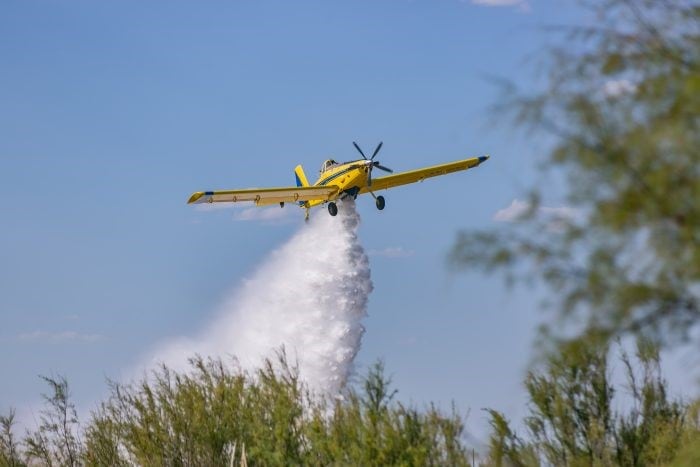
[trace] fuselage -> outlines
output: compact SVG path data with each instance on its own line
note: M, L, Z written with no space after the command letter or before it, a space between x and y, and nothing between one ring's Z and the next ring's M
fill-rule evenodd
M371 162L367 160L358 160L339 164L332 161L325 161L318 179L313 186L338 186L339 192L349 196L356 196L359 192L361 188L367 185L367 179ZM308 206L314 206L322 203L325 201L311 201Z

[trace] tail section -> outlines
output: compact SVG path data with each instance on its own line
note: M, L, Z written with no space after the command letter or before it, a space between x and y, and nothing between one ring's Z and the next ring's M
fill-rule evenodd
M301 165L296 165L294 172L295 172L296 184L299 187L306 187L310 186L305 174ZM298 201L299 206L306 207L306 220L308 221L308 202Z
M295 168L295 172L296 182L297 186L303 187L307 187L310 186L305 174L301 165L297 165Z

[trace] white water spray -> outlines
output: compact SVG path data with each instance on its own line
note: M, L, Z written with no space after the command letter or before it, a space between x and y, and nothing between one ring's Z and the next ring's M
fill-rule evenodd
M359 350L364 329L362 319L366 316L368 297L372 289L368 259L356 235L360 220L353 201L338 203L339 211L335 218L320 212L283 246L274 252L243 285L223 305L220 313L199 337L178 339L161 346L150 359L149 366L159 361L176 370L187 369L187 359L195 354L217 357L235 356L244 370L258 368L265 358L272 358L283 346L290 362L298 364L301 377L314 392L335 394L342 388L353 369L353 360Z

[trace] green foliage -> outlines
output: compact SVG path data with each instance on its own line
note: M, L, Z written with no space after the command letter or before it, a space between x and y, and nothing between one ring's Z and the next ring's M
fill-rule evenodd
M595 26L564 29L564 44L547 52L544 67L548 85L544 92L529 95L513 92L503 102L519 127L547 137L552 146L541 165L566 178L565 195L569 211L557 214L542 208L541 201L548 195L546 185L532 188L528 212L504 229L460 233L451 256L458 267L480 267L487 271L503 271L508 279L540 280L551 289L561 326L555 336L591 336L606 339L627 333L650 335L668 345L684 341L700 317L700 202L700 82L700 6L685 0L600 0L585 2L596 20Z
M15 423L15 413L12 409L7 416L0 415L0 466L17 467L25 465L22 461L20 455L20 448L13 432L13 426Z
M432 405L424 412L400 403L390 403L396 392L390 390L390 380L385 377L382 363L378 363L369 370L363 384L364 391L360 394L351 391L343 399L334 401L332 417L323 416L324 407L320 406L314 417L315 427L311 444L316 446L312 464L375 465L468 465L466 452L462 444L463 421L454 409L448 417L443 415Z
M686 414L686 427L679 441L680 447L678 454L669 465L680 467L691 467L700 465L700 401L696 401L689 409Z
M626 367L629 386L635 404L629 414L619 418L616 434L616 457L619 463L625 465L664 465L670 462L680 446L688 407L677 401L669 402L666 383L661 377L660 360L657 347L642 339L638 347L637 358L641 366L641 378L637 377L629 357L624 353L622 359Z
M528 439L518 437L502 414L490 410L492 425L491 460L498 465L697 465L700 458L697 409L669 399L666 383L661 379L657 345L685 343L700 321L700 173L700 4L685 0L581 0L596 22L590 27L558 28L564 35L562 45L546 51L543 67L547 84L543 91L527 94L509 89L502 107L520 128L546 137L549 148L541 166L556 178L562 177L567 210L548 210L541 201L548 198L547 184L535 185L528 196L528 208L516 221L502 228L459 234L450 259L456 267L503 273L509 283L538 281L547 286L557 321L543 328L544 343L554 343L543 370L528 373L526 385L530 398L530 416L524 420ZM611 406L616 391L609 384L607 347L611 341L624 334L641 337L635 363L623 355L633 407L628 411L616 414Z
M270 361L252 376L232 371L220 361L196 358L191 361L192 372L179 374L163 366L133 387L112 383L112 395L97 411L86 431L86 457L91 465L115 465L134 463L149 465L221 465L227 463L231 446L236 442L240 453L241 446L245 443L248 457L263 465L277 465L285 462L301 464L305 441L300 430L306 410L301 386L296 371L282 364L277 372Z
M491 416L490 424L493 430L489 442L489 452L490 464L499 466L503 465L519 467L533 465L538 465L538 460L536 452L527 444L521 440L511 428L509 422L503 414L493 409L485 409Z
M611 403L614 392L608 383L607 360L605 353L594 348L576 343L549 359L546 372L539 374L533 371L529 373L526 379L526 387L531 399L531 414L526 420L526 424L535 442L548 460L556 465L565 465L573 459L582 459L588 466L595 460L607 462L606 438L611 429Z
M13 414L0 419L3 429L0 439L0 466L19 466L23 455L30 465L95 466L161 465L184 466L229 465L234 455L237 463L245 455L248 465L437 465L469 466L462 441L463 421L453 408L452 413L444 415L434 407L421 410L392 401L396 391L392 389L381 362L371 367L361 384L361 391L348 390L342 397L330 400L309 393L300 381L296 368L290 367L283 352L275 362L267 361L262 368L252 373L241 372L217 360L193 358L189 372L177 373L163 366L132 386L110 383L111 395L94 413L83 432L84 441L77 435L77 421L65 378L45 378L53 393L45 397L46 406L38 431L26 433L23 451L19 449L12 432Z
M105 465L116 466L141 465L229 465L233 458L238 463L244 455L249 465L383 465L470 466L463 442L463 418L453 409L448 415L431 406L423 410L392 401L396 393L380 362L370 368L358 388L329 401L309 393L282 353L276 362L267 361L262 368L252 373L241 372L217 360L192 359L190 371L180 374L162 366L134 385L111 384L111 396L94 412L85 429L78 434L77 419L65 378L44 378L51 388L38 430L26 434L21 447L13 433L14 413L0 418L0 466L49 465ZM615 391L609 382L608 350L575 342L550 355L542 368L528 373L525 383L530 398L529 413L523 423L527 436L518 436L502 413L489 409L492 429L487 465L529 466L544 465L596 466L611 465L696 465L700 457L700 404L688 405L669 398L666 382L661 376L658 347L641 339L634 359L623 353L621 359L626 371L631 404L628 409L617 413L612 409Z
M26 447L25 454L30 465L37 463L49 466L56 465L73 467L79 465L82 454L82 444L78 432L79 425L75 405L71 402L68 381L63 376L53 377L40 376L51 388L51 393L42 395L46 406L41 412L39 428L35 431L27 433L24 442Z
M610 382L607 348L587 346L576 342L549 356L542 370L532 371L527 375L525 383L529 396L529 415L523 420L528 435L527 439L518 437L502 414L490 409L492 430L489 459L493 465L549 465L592 466L620 465L629 466L682 464L679 459L691 459L698 439L697 410L679 401L669 399L666 383L661 376L658 348L646 341L639 341L635 364L624 352L621 358L627 373L627 389L631 395L631 406L627 411L616 412L612 409L615 391Z
M249 465L355 464L361 465L466 465L465 452L460 439L463 428L461 419L456 413L447 418L432 407L424 413L412 408L390 403L393 395L380 363L372 367L364 381L362 393L348 392L345 397L330 404L309 394L300 382L296 369L288 367L283 354L275 366L270 362L252 375L229 370L221 361L192 359L192 373L176 374L164 367L134 388L113 384L112 396L95 415L86 432L87 443L86 458L93 465L117 465L130 463L168 465L220 465L228 462L230 446L245 446Z

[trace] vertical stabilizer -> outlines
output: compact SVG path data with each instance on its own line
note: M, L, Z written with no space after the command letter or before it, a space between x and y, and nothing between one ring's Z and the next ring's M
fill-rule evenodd
M309 187L309 183L306 177L302 167L301 165L297 165L295 168L295 174L296 182L297 186Z

